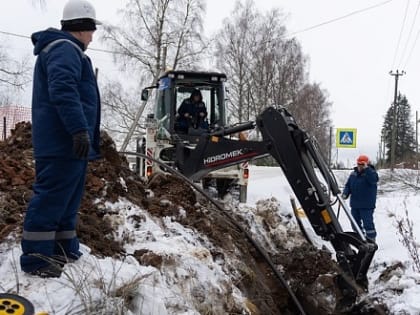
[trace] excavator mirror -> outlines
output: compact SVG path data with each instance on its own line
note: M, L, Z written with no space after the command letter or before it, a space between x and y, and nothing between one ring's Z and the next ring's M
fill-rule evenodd
M143 101L147 101L149 97L149 90L146 88L142 90L141 95L141 100Z

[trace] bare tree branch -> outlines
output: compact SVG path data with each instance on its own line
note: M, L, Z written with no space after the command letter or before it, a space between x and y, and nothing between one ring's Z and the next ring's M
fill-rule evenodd
M23 89L30 81L30 72L28 64L27 59L19 62L12 59L0 46L0 86L11 86L19 89Z
M229 114L240 122L244 120L253 120L265 107L273 105L281 105L288 108L311 134L316 137L322 147L326 147L329 126L331 125L329 108L331 104L328 100L328 94L317 84L309 84L306 66L306 59L296 39L286 39L285 19L281 12L275 9L263 14L257 11L253 0L237 3L230 17L224 21L223 27L215 39L215 47L218 68L227 73L231 100L229 107Z
M44 0L32 0L32 5L34 6L38 6L39 4L40 8L44 9L46 6L46 1Z
M197 64L206 46L202 36L202 28L204 8L204 0L179 0L175 1L167 0L129 0L124 10L124 20L120 23L121 27L105 26L105 33L101 39L117 52L113 59L121 66L129 70L133 80L141 81L145 78L150 83L146 85L155 85L166 64L172 64L174 69L185 66L190 68ZM130 106L114 95L109 92L106 96L109 100L109 109L118 114L127 132L127 136L123 143L123 146L127 144L133 133L138 132L139 127L135 117L141 117L146 105L134 107ZM123 112L129 110L130 114ZM138 99L132 96L131 99Z

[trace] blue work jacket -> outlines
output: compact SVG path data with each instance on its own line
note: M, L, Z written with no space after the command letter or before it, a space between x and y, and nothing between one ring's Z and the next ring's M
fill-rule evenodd
M374 209L376 206L377 184L379 178L377 173L375 169L372 165L368 165L368 167L359 172L356 166L353 171L350 175L346 183L344 188L343 195L350 196L350 206L355 209Z
M84 54L85 45L69 33L51 28L33 34L31 38L34 45L34 53L37 57L34 73L32 103L32 130L34 153L35 159L50 158L74 158L73 149L72 135L81 131L88 131L92 145L89 154L89 159L99 158L100 124L100 97L95 74L89 57Z
M207 111L206 107L204 103L200 101L200 102L195 103L190 99L185 99L178 110L179 118L179 123L182 128L188 129L188 127L208 129L207 115ZM190 116L188 119L184 116L187 112ZM199 115L204 113L204 116Z

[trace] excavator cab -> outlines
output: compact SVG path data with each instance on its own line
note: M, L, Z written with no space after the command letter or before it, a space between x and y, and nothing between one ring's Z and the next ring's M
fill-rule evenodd
M221 73L210 72L169 71L160 77L157 86L156 102L154 108L154 117L159 123L158 128L163 128L166 134L173 136L175 134L184 139L194 141L195 138L201 134L217 128L225 126L226 122L225 105L225 89L224 84L226 80L226 75ZM191 94L196 90L200 91L207 115L205 119L209 129L198 128L197 124L191 123L187 131L179 127L181 118L178 112L183 101L190 98ZM190 117L193 123L198 117Z

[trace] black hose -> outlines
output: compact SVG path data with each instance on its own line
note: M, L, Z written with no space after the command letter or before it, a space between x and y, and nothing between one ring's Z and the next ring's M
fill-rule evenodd
M302 306L290 287L284 278L278 270L270 258L268 254L257 241L253 239L251 234L239 224L237 222L223 207L212 198L200 187L188 178L176 170L162 162L146 155L141 153L133 152L119 152L120 154L127 155L132 155L141 157L147 159L156 163L163 167L165 170L186 182L195 189L199 192L215 206L223 215L227 216L231 223L244 234L250 242L257 250L265 260L288 293L301 314L304 315L306 314Z

